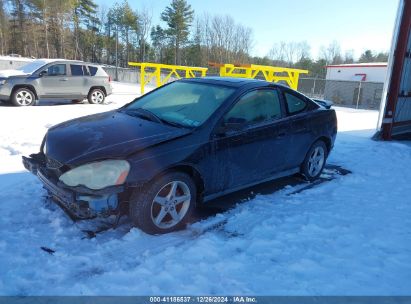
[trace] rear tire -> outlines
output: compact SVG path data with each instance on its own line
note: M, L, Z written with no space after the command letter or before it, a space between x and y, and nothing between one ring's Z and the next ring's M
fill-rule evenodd
M136 189L131 196L129 208L129 215L135 225L148 234L163 234L178 230L183 229L192 216L196 202L196 186L192 179L186 174L178 172L171 172L159 177L142 189Z
M328 153L326 145L323 141L319 140L319 141L315 142L312 146L308 152L304 161L301 167L301 172L305 178L309 181L313 181L317 179L321 174L324 168L327 159Z
M21 88L14 91L13 92L11 97L11 101L14 106L22 107L23 106L31 106L36 104L36 99L35 95L30 89L26 88Z
M92 104L103 104L105 100L105 94L103 90L96 88L98 89L94 89L90 90L90 91L87 98L89 103Z

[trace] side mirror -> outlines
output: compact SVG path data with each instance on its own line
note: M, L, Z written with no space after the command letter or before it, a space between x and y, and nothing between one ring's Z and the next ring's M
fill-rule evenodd
M230 118L219 126L216 131L216 135L221 136L223 136L231 132L237 132L243 129L243 128L246 123L246 119L241 118L237 118L231 117L233 118Z
M42 77L48 74L47 70L44 70L40 72L39 75L41 77Z

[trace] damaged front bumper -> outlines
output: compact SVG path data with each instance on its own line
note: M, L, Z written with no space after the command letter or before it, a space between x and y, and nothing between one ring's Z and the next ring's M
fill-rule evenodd
M39 160L38 153L29 157L22 157L23 164L26 169L38 177L43 184L44 188L48 191L49 196L74 220L78 220L91 219L97 217L107 217L114 214L118 214L119 210L119 203L118 194L124 191L124 186L119 186L111 187L100 190L94 190L84 187L77 187L73 188L65 186L64 184L48 174L44 163Z

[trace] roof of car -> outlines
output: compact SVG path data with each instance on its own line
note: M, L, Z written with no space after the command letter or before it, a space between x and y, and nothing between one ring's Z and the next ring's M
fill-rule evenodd
M224 77L212 76L208 76L206 77L184 79L184 81L205 83L216 84L217 84L235 87L240 87L249 84L264 85L271 84L268 82L263 80L255 79L244 78Z
M100 64L96 63L90 63L79 60L75 60L61 59L55 59L40 58L35 60L42 61L46 63L61 62L67 62L72 63L85 64L95 66L100 66Z
M61 59L57 58L57 59L39 58L35 60L37 60L47 62L49 63L59 61L77 62L82 62L78 60L73 60Z

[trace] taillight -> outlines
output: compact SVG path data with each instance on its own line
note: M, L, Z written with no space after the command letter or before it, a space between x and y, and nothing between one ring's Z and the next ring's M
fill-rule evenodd
M110 83L112 80L110 75L108 78Z

